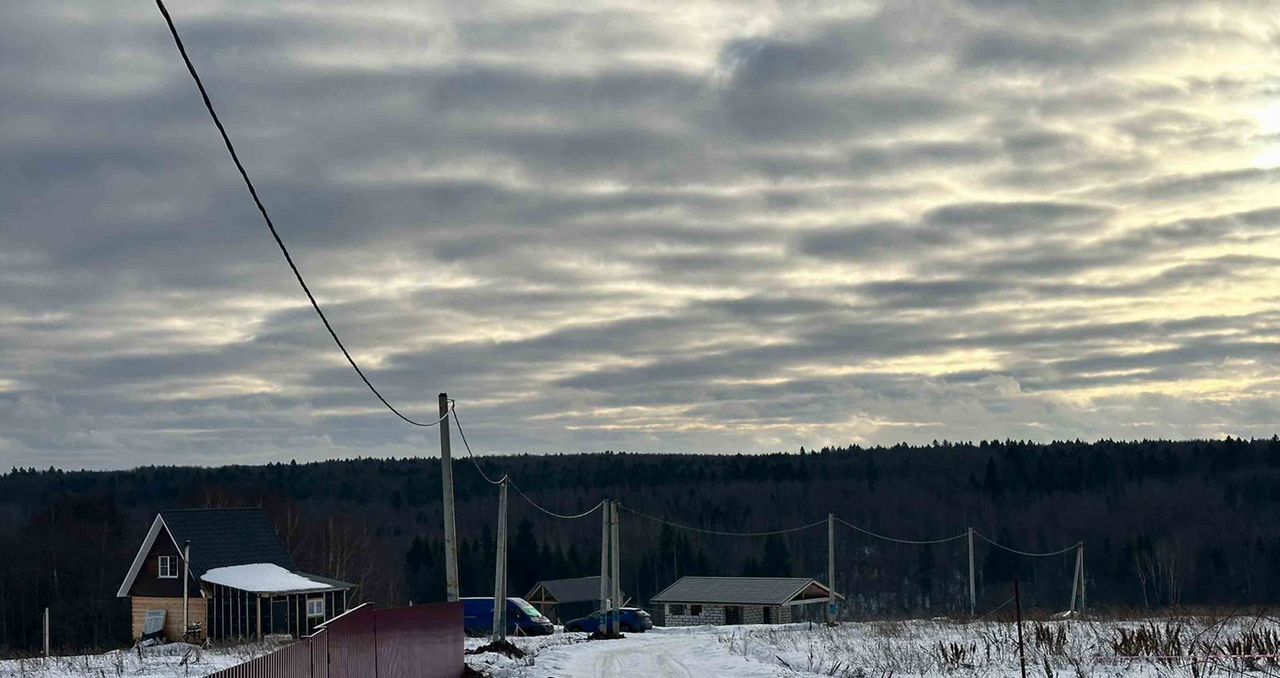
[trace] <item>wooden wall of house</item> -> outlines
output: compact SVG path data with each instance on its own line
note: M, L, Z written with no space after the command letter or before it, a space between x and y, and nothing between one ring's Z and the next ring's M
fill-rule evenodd
M146 557L129 593L130 596L156 597L182 597L183 591L181 554L166 531L162 529ZM179 576L175 578L159 578L159 559L161 555L178 557ZM193 583L190 588L191 595L198 595L198 587Z
M134 639L140 638L144 630L145 613L149 610L166 610L164 637L170 641L179 641L183 633L183 597L156 597L134 596L131 600L131 632ZM207 625L207 602L196 592L189 602L189 618L192 623L199 621L203 625Z

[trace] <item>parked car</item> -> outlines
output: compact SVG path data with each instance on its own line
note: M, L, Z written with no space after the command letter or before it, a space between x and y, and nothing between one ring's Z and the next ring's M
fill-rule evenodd
M554 625L535 608L521 597L508 597L507 602L507 634L512 635L551 635L554 631ZM492 632L494 616L494 597L468 597L461 599L464 606L464 631L467 635L482 636Z
M641 633L653 627L653 623L648 612L640 608L626 607L617 610L613 610L613 614L620 614L620 624L622 632ZM605 618L600 610L585 617L566 622L564 626L566 632L576 631L592 633L600 629Z

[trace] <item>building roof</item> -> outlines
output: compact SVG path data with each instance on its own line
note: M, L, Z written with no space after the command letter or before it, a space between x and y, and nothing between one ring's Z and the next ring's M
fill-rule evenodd
M549 598L553 599L557 603L567 603L599 600L601 576L596 576L539 581L525 596L525 600L534 600L539 587L545 588ZM627 598L624 593L623 598Z
M275 594L330 591L351 587L340 582L298 572L292 572L274 564L266 563L255 563L216 568L210 570L201 576L201 581L255 593L271 593Z
M261 508L166 510L159 514L180 551L186 539L191 541L191 570L197 580L210 569L255 563L269 563L290 571L295 570L295 564L265 513Z
M651 599L654 603L693 603L755 605L782 605L802 598L819 599L817 595L801 595L807 591L811 593L821 592L821 597L825 597L828 590L826 586L810 578L746 577L699 577L687 576L681 578Z
M269 563L289 571L296 569L294 563L265 513L258 507L243 508L164 510L157 515L118 592L117 596L126 597L156 539L168 539L181 554L184 542L191 540L190 573L196 584L207 571L217 568L256 563Z

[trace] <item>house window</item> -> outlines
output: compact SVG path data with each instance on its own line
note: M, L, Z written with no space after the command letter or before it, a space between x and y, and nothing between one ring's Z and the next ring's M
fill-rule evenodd
M671 616L672 615L685 615L685 606L682 604L673 604L669 606Z
M179 576L178 569L178 558L175 556L159 556L158 561L159 578L176 578Z
M325 611L325 602L323 598L313 598L307 600L307 614L308 618L319 617L324 617Z
M702 605L690 605L690 615L694 616L698 616L702 614Z

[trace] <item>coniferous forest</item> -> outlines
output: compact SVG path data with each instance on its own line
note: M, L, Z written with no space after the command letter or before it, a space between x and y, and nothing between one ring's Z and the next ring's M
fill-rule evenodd
M529 496L551 511L576 514L611 496L632 510L621 513L623 588L640 605L682 574L826 576L826 526L770 537L729 537L671 528L639 514L716 531L767 531L825 520L828 512L873 532L921 541L962 534L971 526L993 540L1027 551L1046 552L1083 540L1089 608L1159 609L1200 605L1265 606L1280 603L1280 439L1212 441L934 443L928 446L834 447L770 455L591 454L484 457L477 462L491 475L509 473ZM156 511L169 508L262 505L302 569L358 583L362 599L387 604L444 599L440 466L436 459L356 460L212 468L152 467L110 472L16 469L0 477L0 652L19 653L39 647L42 610L51 608L55 645L69 650L128 644L128 606L114 595ZM844 614L855 618L968 613L966 539L925 546L879 540L840 525L836 531L837 589L848 597ZM596 574L599 569L600 513L568 521L538 511L511 493L508 591L519 596L537 580ZM1016 577L1029 604L1050 612L1066 608L1070 594L1075 552L1043 559L1019 556L977 541L979 614L1004 602ZM466 458L454 460L463 595L492 593L497 494Z

